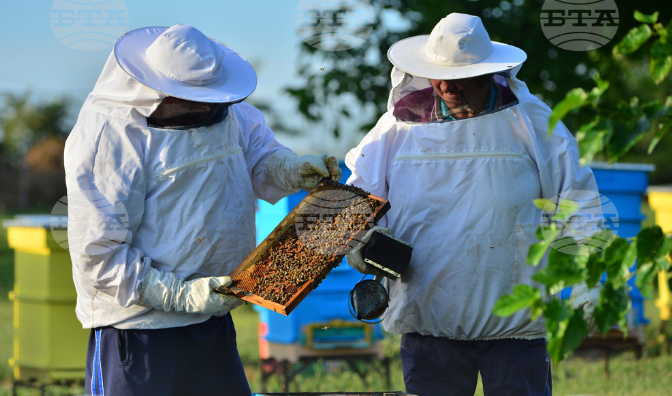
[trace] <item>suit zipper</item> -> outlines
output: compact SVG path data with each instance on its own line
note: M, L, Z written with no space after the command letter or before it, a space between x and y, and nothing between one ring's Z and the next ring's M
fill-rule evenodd
M523 158L523 154L519 153L506 151L479 151L477 152L467 152L445 153L406 154L397 156L394 161L430 160L459 160L483 158Z
M173 174L182 170L189 167L222 159L242 151L242 148L236 147L224 151L220 153L210 155L187 161L174 167L163 170L154 174L155 180L158 181L163 178L171 174Z

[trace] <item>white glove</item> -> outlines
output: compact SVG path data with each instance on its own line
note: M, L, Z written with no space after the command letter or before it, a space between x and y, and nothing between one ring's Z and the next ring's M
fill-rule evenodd
M378 275L381 273L376 269L364 262L361 250L364 246L371 238L376 231L381 231L385 233L389 233L389 228L375 226L367 231L365 235L361 239L359 244L348 253L346 255L346 260L349 265L360 273Z
M288 191L298 191L299 189L310 190L323 178L329 178L334 181L339 181L341 176L341 171L336 157L330 156L324 154L317 156L309 155L299 156L294 152L287 150L277 150L269 158L266 168L266 172L267 178L271 184Z
M139 292L140 296L139 304L168 312L173 311L206 314L224 314L242 303L241 299L212 292L220 286L228 286L233 282L229 276L207 277L200 278L189 281L177 278L173 273L164 272L151 267L141 284Z
M575 284L570 295L570 301L574 309L582 308L584 313L583 318L587 325L587 336L590 337L597 331L597 325L594 318L594 310L600 301L600 293L603 286L598 282L592 289L588 289L586 283Z

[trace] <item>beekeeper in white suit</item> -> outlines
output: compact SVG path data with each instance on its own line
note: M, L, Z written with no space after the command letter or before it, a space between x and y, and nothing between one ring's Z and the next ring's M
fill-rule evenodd
M529 92L525 84L514 76L527 57L520 48L491 41L479 17L454 13L441 20L429 36L415 36L395 43L387 54L394 66L388 110L359 145L346 155L346 164L353 172L348 182L389 200L392 206L381 225L388 227L391 234L415 245L410 266L399 280L388 282L390 309L383 323L387 332L401 334L401 355L407 392L424 396L474 395L479 371L486 396L551 395L551 375L545 340L545 326L541 320L531 322L529 311L521 311L504 318L491 314L495 302L518 284L533 284L532 275L547 265L531 266L525 263L530 245L538 241L535 235L543 214L531 203L536 198L552 198L569 190L597 194L597 187L591 169L579 166L578 143L560 122L548 137L549 108ZM364 273L370 269L361 261L361 253L357 248L347 256L348 263Z
M300 157L276 141L259 110L243 102L256 88L256 76L252 66L230 47L210 39L191 26L177 25L170 28L152 27L131 31L118 40L95 86L83 106L66 145L65 162L69 204L68 231L74 278L78 296L76 313L84 328L92 328L87 358L86 377L87 394L130 395L250 395L250 390L236 349L235 332L229 311L241 303L238 299L213 293L214 288L231 285L229 275L255 247L255 197L274 203L301 188L310 189L323 177L339 180L340 172L336 159L325 155Z

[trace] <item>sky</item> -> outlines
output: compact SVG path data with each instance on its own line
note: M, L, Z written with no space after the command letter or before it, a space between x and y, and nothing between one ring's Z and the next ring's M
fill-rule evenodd
M93 86L111 50L115 38L127 31L147 26L171 26L178 23L192 25L208 36L229 45L254 65L258 76L258 87L250 100L262 100L286 109L289 100L281 92L284 87L295 85L300 81L296 72L296 61L302 39L296 29L296 14L299 0L221 0L215 1L193 0L186 1L164 0L0 0L0 14L3 18L0 28L0 92L21 92L30 89L36 99L48 99L61 94L66 94L73 98L76 107L80 107ZM115 16L110 10L126 10L128 18L121 22L111 19L107 28L101 28L101 22L94 19L97 15ZM83 17L89 16L92 27L88 37L82 31L81 23L73 25L72 15ZM300 139L287 137L283 142L291 147L302 143ZM90 11L92 3L107 14L96 14ZM102 38L102 41L83 41L78 38ZM339 155L344 154L345 147L335 148ZM104 48L92 51L97 45Z

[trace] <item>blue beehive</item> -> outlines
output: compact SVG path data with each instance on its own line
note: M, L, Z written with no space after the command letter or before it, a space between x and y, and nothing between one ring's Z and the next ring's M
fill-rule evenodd
M609 199L616 207L617 215L604 213L605 217L605 226L610 228L621 237L628 238L636 236L641 227L641 223L645 216L641 212L641 205L642 197L648 186L648 172L653 171L655 166L647 164L631 164L619 163L611 165L604 163L593 163L589 165L593 171L600 193ZM632 305L629 317L630 326L635 327L641 324L646 324L650 321L644 317L643 297L634 283L635 279L631 278L629 282ZM572 288L567 288L561 291L561 298L569 298Z
M317 323L326 324L336 321L355 322L364 329L366 325L354 320L350 313L347 302L350 291L362 276L344 262L331 271L318 287L314 290L287 316L282 315L257 306L253 307L260 313L260 321L266 329L264 339L269 342L285 344L291 344L299 342L305 343L305 328ZM263 201L258 201L258 208L256 220L257 234L257 244L263 240L305 196L307 192L301 191L285 198L274 205L269 204ZM370 342L382 337L382 331L378 325L371 331L367 329L367 343L363 343L361 338L355 334L354 329L348 329L349 333L342 332L342 337L352 337L352 342L339 344L343 346L358 347L370 347ZM341 162L340 167L343 173L340 183L345 183L352 172ZM362 337L366 336L362 331Z

